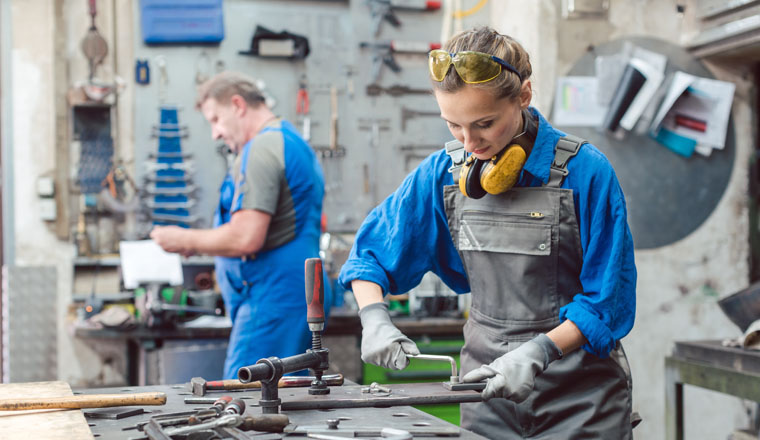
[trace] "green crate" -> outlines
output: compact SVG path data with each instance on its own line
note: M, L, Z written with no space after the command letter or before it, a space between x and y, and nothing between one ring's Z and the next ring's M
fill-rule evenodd
M446 381L450 380L451 370L450 364L445 362L416 359L412 359L409 366L405 369L400 371L392 370L365 363L363 370L363 384L367 385L376 382L382 384L395 384L402 383ZM463 340L432 340L427 339L415 341L422 354L436 354L453 356L459 366L459 353L463 344ZM458 426L460 422L459 404L442 404L440 405L420 405L414 407L420 410Z

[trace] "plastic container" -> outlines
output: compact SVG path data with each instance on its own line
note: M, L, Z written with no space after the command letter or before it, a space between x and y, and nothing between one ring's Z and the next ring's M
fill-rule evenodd
M140 0L141 24L143 41L147 44L188 43L220 43L224 38L223 8L222 0Z

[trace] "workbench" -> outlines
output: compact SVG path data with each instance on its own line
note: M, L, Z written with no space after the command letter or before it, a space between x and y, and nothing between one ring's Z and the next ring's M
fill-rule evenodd
M171 370L174 380L170 377L166 367L168 356L156 356L156 352L175 343L178 352L183 343L194 345L190 351L200 355L209 362L213 359L217 359L219 364L223 364L230 327L203 328L193 327L160 328L152 329L141 327L127 331L108 329L91 328L76 326L73 332L77 338L106 340L125 344L127 367L126 375L128 384L138 386L172 383L189 380L189 377L179 377L183 373L175 369ZM362 364L360 358L359 345L361 333L361 325L357 311L344 308L333 308L330 313L324 335L324 346L331 349L331 363L337 368L332 372L339 372L349 379L359 381L362 377ZM392 317L395 325L406 335L412 338L446 338L461 339L465 318L432 317L418 318L407 316ZM196 365L195 375L214 378L221 377L221 367L218 373L209 373L199 370L200 366Z
M327 428L327 419L340 419L339 428L348 429L352 427L390 427L399 429L424 427L428 429L459 430L459 436L447 438L474 439L486 438L463 429L411 407L407 406L398 406L383 408L352 408L286 411L281 412L289 417L291 424L321 427ZM92 432L97 438L120 439L140 438L144 433L132 428L139 422L147 421L151 416L168 413L207 408L211 405L190 405L184 403L184 399L192 396L188 384L139 387L87 389L75 390L75 394L103 394L160 391L167 394L167 405L142 407L147 413L117 419L97 418L92 413L117 413L121 410L136 408L134 407L95 409L83 409ZM220 397L227 394L235 398L242 398L246 403L245 416L261 415L261 410L256 404L261 395L260 391L245 390L247 391L218 391L206 393L206 397ZM250 431L249 438L261 440L288 438L307 438L302 435L267 434ZM279 389L280 395L284 396L290 389ZM346 382L346 386L355 384Z
M665 358L666 416L666 440L684 440L684 416L683 385L687 384L758 402L760 402L760 351L722 346L721 341L696 341L692 342L676 342L672 355Z

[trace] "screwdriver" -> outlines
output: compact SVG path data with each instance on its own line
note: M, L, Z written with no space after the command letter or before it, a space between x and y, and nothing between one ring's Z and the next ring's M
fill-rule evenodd
M312 333L312 352L326 352L327 349L322 349L322 342L321 333L324 329L325 320L324 305L324 292L322 262L320 258L310 258L305 260L305 288L307 308L307 321L309 328ZM313 369L316 377L309 390L309 394L327 394L331 392L322 378L323 373L328 367L325 356L323 364Z
M325 318L324 311L324 292L322 268L322 261L318 258L308 258L305 263L306 302L307 304L307 322L312 333L312 349L322 349L321 333L324 329Z
M229 403L224 410L225 414L232 414L243 415L245 411L245 402L240 399L236 399L229 402Z
M207 409L203 409L188 417L187 422L191 425L202 423L206 419L219 416L232 401L232 396L223 396L218 399Z

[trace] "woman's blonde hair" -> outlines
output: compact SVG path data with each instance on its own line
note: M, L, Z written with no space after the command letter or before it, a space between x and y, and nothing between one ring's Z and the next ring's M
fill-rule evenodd
M477 51L498 57L510 64L519 72L523 81L529 79L532 73L529 55L519 42L508 36L499 33L486 25L462 32L454 36L444 45L443 49L451 53L455 53L463 51ZM522 82L518 75L502 67L501 73L493 80L476 84L469 84L469 86L492 90L497 98L519 99ZM432 81L434 89L450 93L455 92L462 88L465 84L458 74L449 72L442 82ZM453 66L449 69L454 70Z

